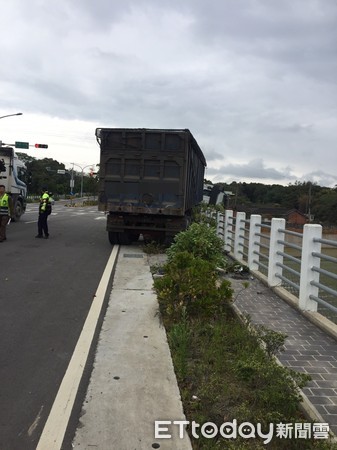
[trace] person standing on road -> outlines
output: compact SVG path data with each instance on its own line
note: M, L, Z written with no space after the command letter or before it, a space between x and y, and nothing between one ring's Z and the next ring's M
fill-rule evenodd
M41 193L39 209L38 226L38 233L35 238L43 238L48 239L49 235L48 224L47 225L48 213L48 205L50 201L50 197L49 196L47 188L43 188Z
M6 193L5 190L5 185L0 184L0 242L4 242L7 238L6 237L6 228L10 218L13 217L13 202L11 196Z

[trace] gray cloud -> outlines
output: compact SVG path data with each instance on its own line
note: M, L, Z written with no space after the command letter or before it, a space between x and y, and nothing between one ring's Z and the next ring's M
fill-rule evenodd
M233 178L247 180L247 179L256 180L270 180L272 179L278 181L293 179L297 178L291 173L291 169L289 167L279 170L271 167L267 167L263 160L259 159L255 159L241 164L230 164L216 168L209 168L207 172L210 175L217 175L217 177L224 177L227 179Z
M302 177L302 181L310 181L319 185L328 187L337 185L337 176L333 174L324 172L320 170L317 170L306 174Z

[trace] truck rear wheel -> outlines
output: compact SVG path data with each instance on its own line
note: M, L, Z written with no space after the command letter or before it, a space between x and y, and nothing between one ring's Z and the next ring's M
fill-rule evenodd
M108 234L109 242L110 242L112 246L113 245L119 244L118 234L120 233L114 232L109 231Z
M131 242L131 235L127 232L113 232L109 231L108 233L109 241L112 245L118 245L116 244L125 245L129 245Z
M125 232L121 232L117 234L119 235L118 236L119 244L124 245L128 245L132 242L131 241L129 233Z
M131 232L130 237L131 242L137 242L139 240L140 234L141 233L132 233Z

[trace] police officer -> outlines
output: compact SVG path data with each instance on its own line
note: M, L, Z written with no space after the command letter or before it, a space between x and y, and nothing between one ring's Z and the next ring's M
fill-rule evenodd
M49 203L50 199L49 194L47 188L43 188L41 193L39 209L38 226L38 234L34 237L39 238L43 238L48 239L49 235L47 220L48 218L47 204Z
M0 185L0 242L4 242L7 238L6 237L6 227L9 220L13 215L13 203L12 199L5 191L5 185Z

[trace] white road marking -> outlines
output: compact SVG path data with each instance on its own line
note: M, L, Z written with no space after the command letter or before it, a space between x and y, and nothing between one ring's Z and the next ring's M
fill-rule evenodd
M41 418L42 410L43 412L44 405L42 405L39 411L37 416L31 426L29 427L28 432L28 436L31 437L37 426Z
M85 366L96 327L101 310L111 274L117 258L119 247L115 245L113 248L96 292L94 299L68 367L63 379L38 443L36 450L60 450L81 379Z

